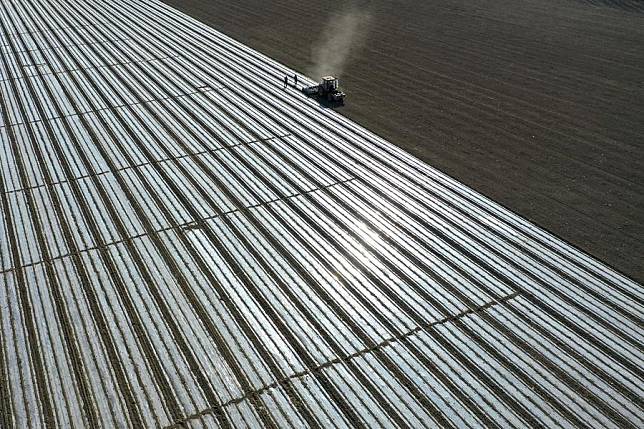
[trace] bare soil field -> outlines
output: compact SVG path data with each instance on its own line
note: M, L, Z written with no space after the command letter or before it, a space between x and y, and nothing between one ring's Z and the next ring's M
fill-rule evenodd
M447 0L407 1L375 0L357 5L372 16L370 30L361 50L353 52L340 77L349 97L342 113L437 168L449 174L637 280L644 281L644 51L644 2L629 0ZM173 6L256 49L306 74L312 67L312 50L332 15L346 6L346 1L277 0L163 0Z

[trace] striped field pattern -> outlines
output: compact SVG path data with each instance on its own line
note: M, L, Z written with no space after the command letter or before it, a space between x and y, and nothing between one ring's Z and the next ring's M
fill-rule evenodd
M283 77L293 71L155 0L10 0L0 5L0 427L445 427L644 427L642 326L644 295L643 287L334 112L304 97L296 87L283 88Z

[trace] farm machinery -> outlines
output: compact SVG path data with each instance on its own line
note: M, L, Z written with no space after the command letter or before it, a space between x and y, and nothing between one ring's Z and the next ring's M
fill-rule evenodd
M320 84L303 88L302 90L305 95L316 98L321 101L332 104L344 104L344 100L347 95L339 89L339 85L338 78L331 76L326 76L321 79Z

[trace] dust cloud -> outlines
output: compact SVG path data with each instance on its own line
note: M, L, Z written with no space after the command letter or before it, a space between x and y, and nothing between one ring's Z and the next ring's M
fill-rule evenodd
M349 5L339 12L332 14L319 40L312 48L312 65L308 74L316 79L323 76L331 74L337 76L341 75L348 59L362 48L372 24L373 16L367 8L354 5Z

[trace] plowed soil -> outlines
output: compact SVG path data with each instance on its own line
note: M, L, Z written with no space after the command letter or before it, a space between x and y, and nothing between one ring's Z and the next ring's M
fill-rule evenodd
M404 1L376 0L359 5L372 13L372 27L363 48L351 56L340 78L349 97L342 113L437 168L449 174L637 280L644 281L644 119L644 3L628 0L450 0ZM332 14L348 2L300 0L163 0L173 6L285 64L305 73L311 66L311 51Z

